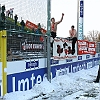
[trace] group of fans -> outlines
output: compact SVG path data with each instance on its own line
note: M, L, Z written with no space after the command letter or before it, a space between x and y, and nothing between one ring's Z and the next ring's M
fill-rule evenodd
M6 16L12 18L13 18L13 12L14 8L10 8L10 9L6 11Z
M10 17L10 18L14 19L15 23L13 24L17 25L18 17L16 13L14 17L13 16L13 12L14 8L10 8L9 10L6 10L5 5L2 5L2 7L0 3L0 20L2 23L2 24L5 23L6 18ZM25 24L24 20L21 20L20 25L21 25L23 30L24 30ZM5 15L5 13L6 13L6 14Z
M75 52L75 44L77 40L77 33L75 28L74 30L74 25L72 25L70 31L69 29L69 33L70 37L66 38L70 41L71 39L72 43L72 56ZM57 33L57 25L62 22L64 14L62 12L62 16L60 20L61 21L55 22L55 18L51 18L51 37L54 39L56 37ZM96 80L94 80L95 83L99 83L100 79L100 65L99 63L99 67L97 75ZM53 43L53 42L52 40L51 47Z
M13 24L17 25L18 19L18 15L16 13L14 17L13 15L13 12L14 8L10 8L9 10L6 10L5 5L2 5L2 7L0 3L0 15L1 15L0 18L2 22L5 22L6 18L11 18L15 20L14 21L15 23ZM33 28L32 31L33 32L37 34L42 34L41 27L40 23L39 22L37 26L39 27L36 29ZM20 24L21 26L21 30L23 30L23 32L25 28L25 24L24 20L21 20ZM6 15L6 17L4 16ZM5 14L5 13L6 13L6 14Z

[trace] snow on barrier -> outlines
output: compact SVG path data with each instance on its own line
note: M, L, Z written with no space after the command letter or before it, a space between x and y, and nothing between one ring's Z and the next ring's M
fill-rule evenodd
M19 61L7 62L7 92L22 91L31 89L36 83L39 84L41 83L46 76L47 71L46 62L47 59L43 58L40 59L23 61ZM93 56L89 54L87 55L80 55L76 57L78 58L71 59L59 60L55 60L51 58L51 78L53 78L57 76L65 75L69 73L74 73L81 70L85 70L93 67L97 65L98 65L98 61L100 58L100 54L95 54L97 55Z

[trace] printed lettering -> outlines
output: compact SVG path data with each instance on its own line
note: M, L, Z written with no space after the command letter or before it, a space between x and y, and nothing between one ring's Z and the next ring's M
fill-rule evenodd
M24 79L18 81L18 91L21 91L21 87L22 87L22 91L26 90L25 89L25 85L27 84L27 90L29 90L29 79L27 77L24 81Z

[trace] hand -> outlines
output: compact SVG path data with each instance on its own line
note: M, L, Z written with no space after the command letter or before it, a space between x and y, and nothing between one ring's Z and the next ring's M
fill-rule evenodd
M64 16L64 13L62 13L62 16Z

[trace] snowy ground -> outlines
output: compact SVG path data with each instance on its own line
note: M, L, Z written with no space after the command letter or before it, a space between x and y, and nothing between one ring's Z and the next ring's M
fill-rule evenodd
M92 81L96 79L97 72L98 70L98 66L95 67L87 70L82 70L76 73L69 74L57 77L53 79L51 83L49 83L46 79L40 84L36 84L33 88L33 89L27 91L21 92L9 93L4 96L5 100L100 100L99 94L100 88L100 83L93 83Z

